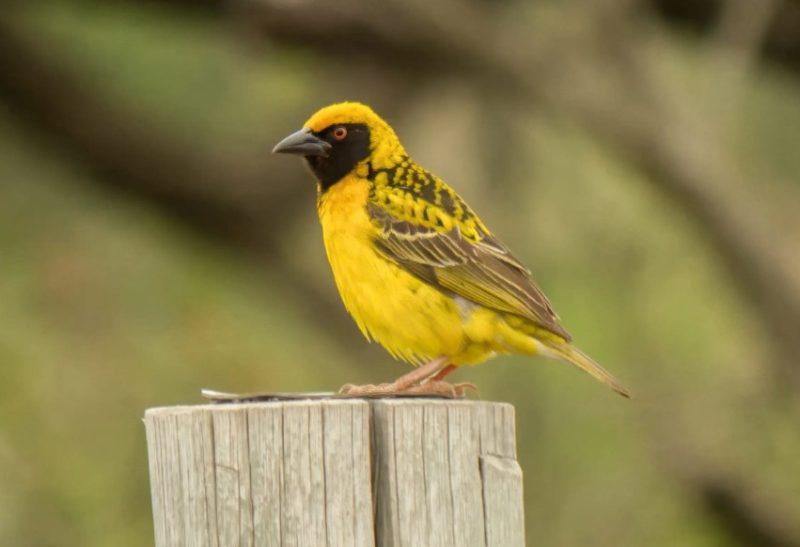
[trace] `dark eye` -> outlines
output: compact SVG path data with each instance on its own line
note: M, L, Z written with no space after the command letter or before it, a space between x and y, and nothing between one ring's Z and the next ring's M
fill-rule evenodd
M336 140L340 141L346 138L348 132L346 128L341 126L335 128L333 132L333 136Z

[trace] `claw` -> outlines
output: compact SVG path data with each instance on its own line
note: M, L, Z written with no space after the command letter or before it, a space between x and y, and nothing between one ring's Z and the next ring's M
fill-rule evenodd
M479 391L476 385L472 383L466 382L454 384L454 388L461 398L465 397L467 391L472 391L479 396Z

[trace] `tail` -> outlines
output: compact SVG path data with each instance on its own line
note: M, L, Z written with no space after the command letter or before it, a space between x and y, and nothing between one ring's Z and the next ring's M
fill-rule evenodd
M575 347L567 343L550 342L546 344L542 343L543 349L542 353L547 354L570 363L578 367L609 387L619 394L627 398L631 397L630 392L612 375L590 357Z

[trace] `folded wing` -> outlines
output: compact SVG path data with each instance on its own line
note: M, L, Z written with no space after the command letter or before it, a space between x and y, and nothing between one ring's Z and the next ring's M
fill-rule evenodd
M463 238L458 227L445 231L423 226L396 217L376 203L370 202L367 208L370 216L379 228L375 243L378 252L422 280L448 293L454 294L487 308L521 316L530 320L537 326L545 329L567 340L572 339L559 323L558 318L546 297L536 285L527 269L512 255L504 244L489 234L485 234L476 243Z

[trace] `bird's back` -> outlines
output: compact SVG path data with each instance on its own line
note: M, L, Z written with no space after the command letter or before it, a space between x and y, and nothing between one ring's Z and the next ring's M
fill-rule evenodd
M376 247L384 256L405 268L414 275L442 291L498 312L517 315L534 325L566 340L571 339L561 325L550 303L532 279L530 272L488 228L460 196L441 179L418 165L405 154L395 165L369 171L367 176L372 182L367 208L370 217L379 229L375 242Z

